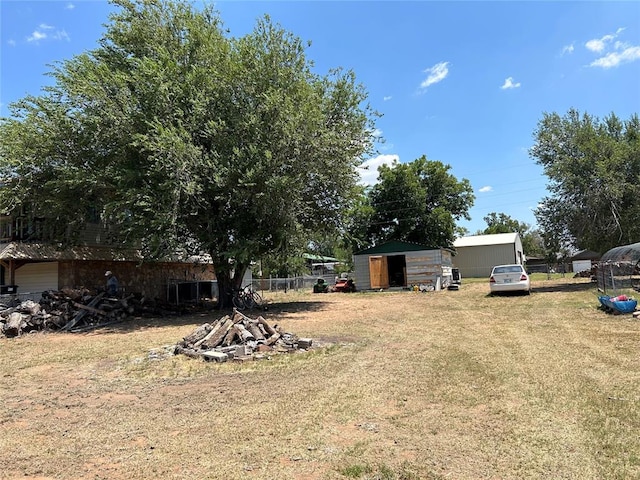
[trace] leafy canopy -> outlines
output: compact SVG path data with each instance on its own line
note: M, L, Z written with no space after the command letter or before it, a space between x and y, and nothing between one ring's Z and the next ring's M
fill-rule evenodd
M535 132L535 142L529 154L542 166L549 181L548 188L550 195L544 199L535 213L547 245L558 249L570 247L604 252L616 246L633 243L640 241L640 224L637 220L640 216L640 120L637 113L623 122L613 113L602 120L573 109L563 116L553 113L544 115Z
M28 96L12 106L12 118L2 120L0 127L0 172L5 186L0 192L0 207L7 211L19 203L32 202L41 216L52 220L60 239L81 228L88 208L98 208L105 224L112 226L114 243L138 242L149 258L180 250L186 253L210 252L220 281L229 280L232 268L242 274L251 261L269 253L289 251L309 231L334 229L342 223L345 205L354 195L360 158L371 151L374 113L366 103L367 94L352 72L336 69L323 76L313 72L301 40L264 17L258 20L253 32L239 38L228 37L217 12L208 6L198 9L183 1L115 0L119 10L112 16L98 48L57 64L51 73L56 83L41 96Z
M451 167L438 161L431 161L424 156L406 164L395 162L391 166L383 165L379 168L378 183L372 187L366 199L361 200L356 211L360 216L351 222L353 238L360 238L364 235L368 244L374 244L389 240L402 240L434 247L451 247L456 233L456 221L462 218L469 218L468 212L475 198L469 181L465 179L457 180L449 171Z

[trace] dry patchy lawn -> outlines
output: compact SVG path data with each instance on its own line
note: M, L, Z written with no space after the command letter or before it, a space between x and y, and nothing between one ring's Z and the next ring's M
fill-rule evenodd
M535 280L531 296L488 297L486 283L465 283L461 290L432 293L396 292L316 295L292 292L271 298L272 306L264 316L292 333L313 338L318 347L307 353L276 356L269 360L246 363L212 364L184 357L162 356L163 346L174 344L203 322L221 316L220 312L169 319L141 319L109 329L83 334L34 334L15 339L0 339L0 478L77 479L229 479L582 479L640 479L640 397L639 322L630 315L611 316L597 309L596 289L582 280L567 279L555 281Z

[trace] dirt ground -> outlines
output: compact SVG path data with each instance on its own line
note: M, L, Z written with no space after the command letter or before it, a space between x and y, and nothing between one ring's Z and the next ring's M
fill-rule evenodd
M598 310L596 289L584 279L535 280L531 296L489 297L486 283L464 283L460 291L428 292L372 292L351 294L295 292L269 296L269 311L253 313L289 332L315 339L312 351L270 357L262 361L215 364L166 353L197 326L225 314L213 310L185 317L133 319L123 324L83 334L41 333L0 340L0 479L265 478L290 479L437 479L640 478L640 447L637 442L640 362L637 352L640 324L630 315L614 316Z

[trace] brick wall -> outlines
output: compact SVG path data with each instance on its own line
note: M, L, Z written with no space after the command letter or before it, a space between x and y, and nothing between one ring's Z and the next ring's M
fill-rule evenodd
M73 288L84 287L92 289L104 288L106 284L105 272L110 269L118 279L121 288L123 288L125 293L141 293L150 298L166 300L167 296L167 285L172 282L179 281L196 281L215 280L215 274L212 266L199 264L147 262L140 264L136 262L96 261L75 261L60 261L58 273L59 277L59 284L61 288L68 287Z

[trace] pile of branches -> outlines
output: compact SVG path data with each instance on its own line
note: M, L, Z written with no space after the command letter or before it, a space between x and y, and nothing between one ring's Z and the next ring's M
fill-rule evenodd
M20 302L14 299L6 304L0 304L0 336L15 337L27 333L37 331L58 331L81 332L121 322L133 315L138 316L151 315L155 316L176 313L166 309L166 305L160 306L155 302L148 302L142 295L130 295L125 298L114 298L107 296L105 292L96 293L84 288L78 289L65 289L58 291L44 291L41 300L37 302L30 300Z
M237 360L257 359L269 352L287 352L297 350L306 350L312 346L312 340L308 338L300 338L293 334L281 331L277 324L272 326L261 316L251 318L234 309L232 315L226 315L214 322L202 324L175 346L173 354L183 354L193 358L202 358L208 361L224 362L230 359Z

